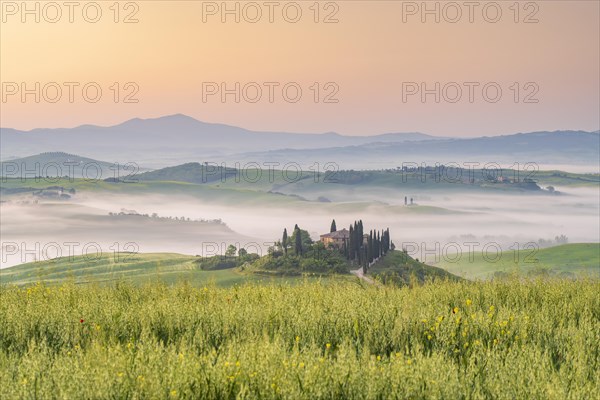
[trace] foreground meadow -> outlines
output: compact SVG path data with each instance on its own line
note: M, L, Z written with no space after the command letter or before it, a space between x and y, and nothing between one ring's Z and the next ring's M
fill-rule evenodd
M215 398L358 399L417 398L458 399L481 398L585 399L600 398L600 303L598 281L541 280L513 282L441 282L410 288L364 286L360 283L308 282L294 286L249 284L231 288L153 285L137 286L119 284L109 287L66 285L60 286L0 287L0 399L25 398Z

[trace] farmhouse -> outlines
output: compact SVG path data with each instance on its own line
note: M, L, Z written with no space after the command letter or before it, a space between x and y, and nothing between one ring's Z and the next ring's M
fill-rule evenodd
M346 229L340 230L321 235L320 234L320 239L322 243L326 246L332 245L338 247L342 247L344 243L348 242L350 236L350 232Z

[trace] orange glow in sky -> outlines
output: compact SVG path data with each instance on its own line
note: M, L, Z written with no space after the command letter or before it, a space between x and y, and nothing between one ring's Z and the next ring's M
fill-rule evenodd
M71 9L62 2L2 2L2 23L0 33L0 69L2 85L1 126L22 129L41 127L68 127L84 124L112 125L134 117L143 118L182 113L207 122L219 122L257 130L367 134L416 131L439 135L473 136L544 130L578 129L595 130L599 129L600 45L600 1L477 2L470 8L463 2L426 2L399 2L387 1L291 2L113 1L79 2ZM93 92L98 87L103 91L96 103ZM295 99L297 88L301 88L301 99Z

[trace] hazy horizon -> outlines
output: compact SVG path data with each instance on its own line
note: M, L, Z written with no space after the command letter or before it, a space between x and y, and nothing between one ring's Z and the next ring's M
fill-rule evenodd
M415 131L408 131L399 129L383 132L367 132L351 134L337 130L318 132L308 132L283 129L266 130L260 129L251 129L244 126L240 126L224 121L212 121L199 119L189 115L181 113L158 115L145 117L133 116L124 120L111 124L103 124L91 122L66 126L38 126L26 129L21 129L10 126L0 126L0 129L12 129L24 132L45 129L72 129L84 126L93 126L106 128L113 127L132 121L139 120L154 120L181 116L188 117L200 122L216 125L223 125L235 127L254 132L268 132L286 134L294 134L298 133L319 135L326 134L335 134L352 137L353 136L377 136L389 134L406 133L418 133L438 138L457 139L465 139L483 137L506 136L524 133L550 132L571 131L579 131L591 133L600 133L600 128L592 130L576 129L556 129L544 131L537 130L531 131L526 131L520 130L512 132L505 132L489 135L482 134L466 137L458 135L440 135L431 132Z

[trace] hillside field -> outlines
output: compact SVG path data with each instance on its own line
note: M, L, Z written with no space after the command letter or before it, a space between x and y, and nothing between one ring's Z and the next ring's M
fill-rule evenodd
M138 254L124 253L104 253L98 257L94 256L94 260L88 256L64 257L56 259L28 263L5 269L0 270L0 284L23 285L31 285L35 283L42 282L47 285L56 285L68 282L76 284L108 284L118 282L136 284L157 283L170 284L185 283L195 286L209 285L213 284L220 287L227 287L248 282L253 282L265 284L271 283L302 282L308 276L270 276L262 274L243 273L236 269L228 269L208 271L201 270L196 263L198 257L180 254L164 253L143 253ZM336 279L350 279L350 276L340 277Z
M508 250L501 253L497 261L489 261L497 256L493 254L486 260L480 252L474 252L472 261L467 254L463 254L458 262L451 262L443 258L435 265L454 274L471 279L485 279L493 277L497 272L510 274L514 273L523 274L552 274L573 277L585 275L596 279L600 278L600 243L575 243L540 249L527 249L515 251Z

